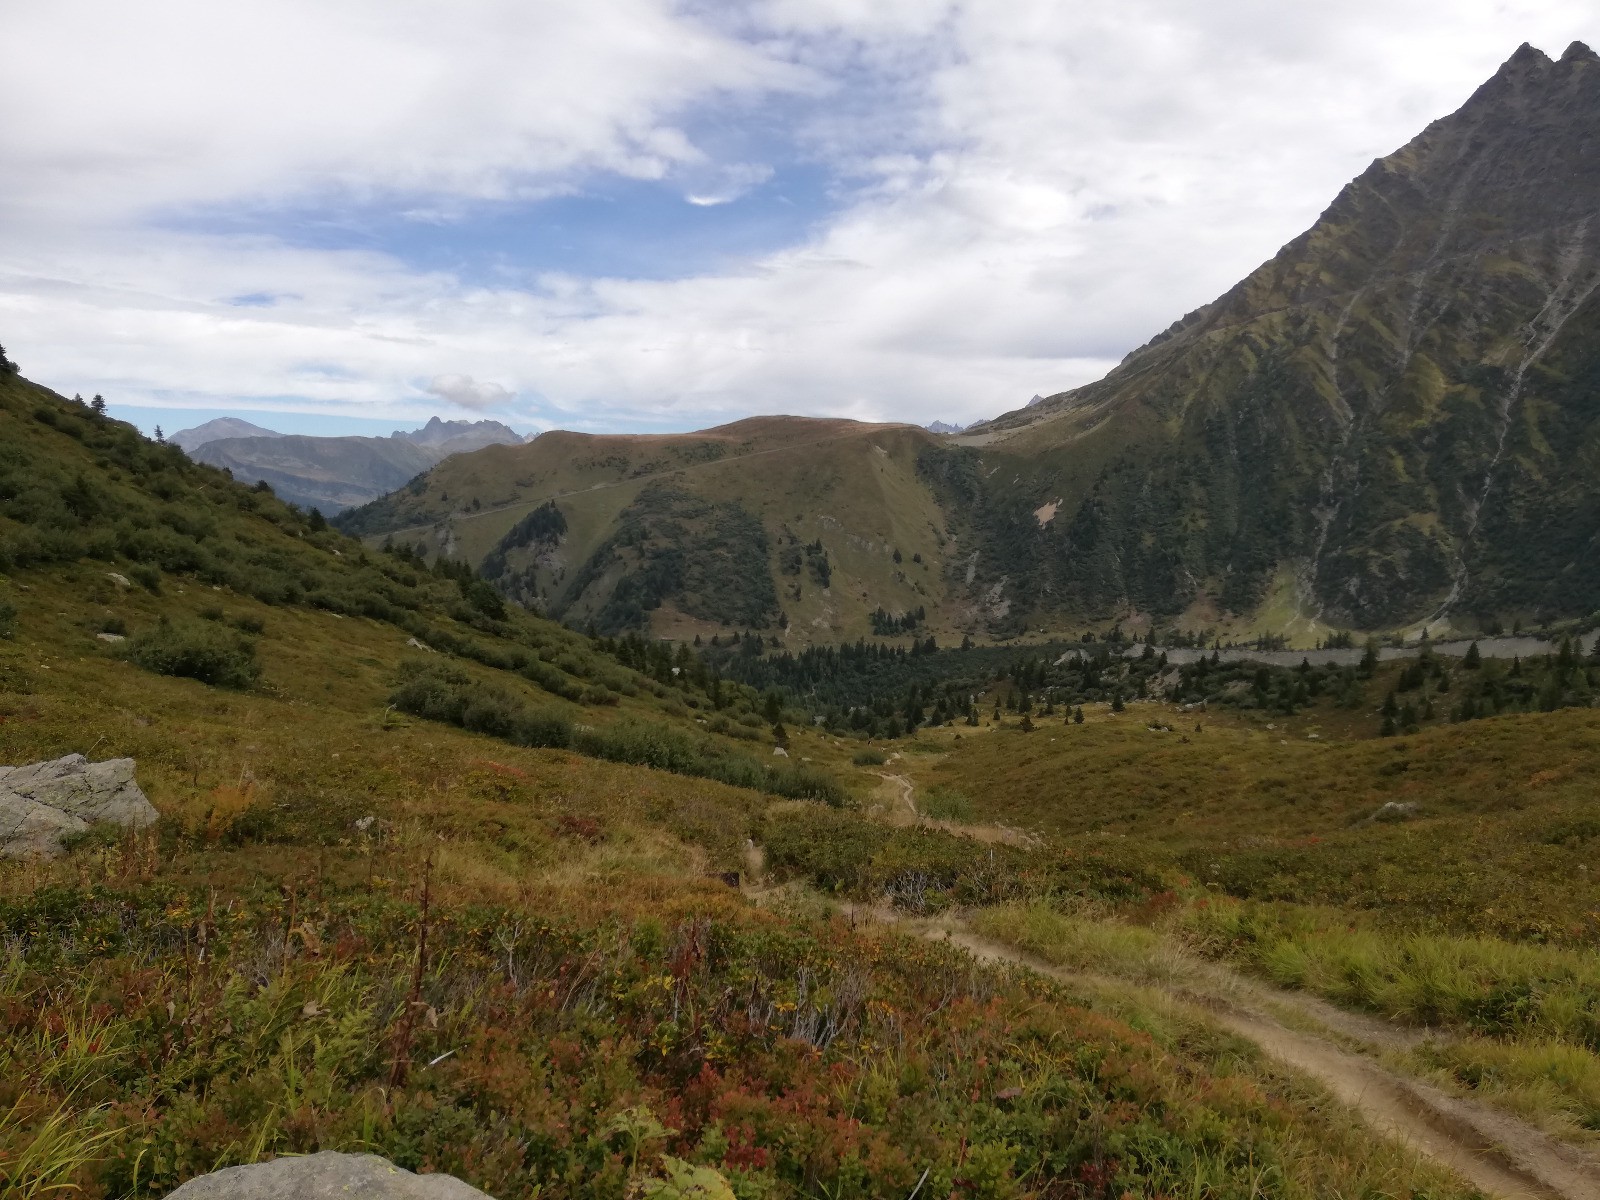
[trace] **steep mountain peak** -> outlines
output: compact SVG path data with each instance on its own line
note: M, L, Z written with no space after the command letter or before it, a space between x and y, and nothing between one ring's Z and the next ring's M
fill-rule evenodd
M1526 42L1479 88L1460 111L1439 124L1452 122L1464 117L1478 115L1486 105L1490 108L1507 105L1545 107L1575 78L1573 67L1585 68L1597 59L1594 52L1583 42L1574 42L1558 61Z
M1502 72L1510 68L1532 66L1550 66L1553 60L1543 51L1528 42L1523 42L1502 67Z

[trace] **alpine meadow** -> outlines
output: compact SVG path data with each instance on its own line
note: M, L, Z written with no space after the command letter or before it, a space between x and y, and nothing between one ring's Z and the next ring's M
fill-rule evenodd
M393 436L286 434L228 415L167 438L44 385L0 353L0 1191L19 1200L350 1196L517 1200L1598 1200L1600 1176L1600 57L1578 42L1557 59L1525 44L1457 110L1363 171L1276 256L1089 383L963 428L766 412L691 432L517 432L497 419L439 420ZM428 389L481 417L499 394L451 374Z

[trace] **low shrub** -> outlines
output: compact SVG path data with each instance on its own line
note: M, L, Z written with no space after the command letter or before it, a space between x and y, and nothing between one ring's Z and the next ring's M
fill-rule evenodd
M0 638L10 638L14 636L18 612L15 606L8 601L0 600Z
M479 683L457 668L441 664L411 663L404 668L389 703L408 714L453 725L523 746L569 748L591 757L708 779L794 799L818 800L839 807L848 799L843 788L826 773L804 766L768 766L746 755L730 753L714 742L669 726L626 721L604 729L576 729L564 714L536 707L498 685Z
M255 644L237 634L211 625L173 622L164 618L159 625L136 636L128 646L128 657L139 666L158 674L194 679L210 685L242 690L254 686L260 677L261 669L255 658Z
M852 762L857 766L880 766L886 763L887 757L882 751L869 749L857 752L853 757Z
M448 666L416 665L403 671L401 683L390 696L390 703L403 712L430 720L435 720L525 746L559 748L571 746L574 734L571 722L563 713L535 708L503 688L477 683L464 673Z
M972 802L966 794L954 788L942 785L927 789L917 804L923 815L936 820L971 821L974 813Z

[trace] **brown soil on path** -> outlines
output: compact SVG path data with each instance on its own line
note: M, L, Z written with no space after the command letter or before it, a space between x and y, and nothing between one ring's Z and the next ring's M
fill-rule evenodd
M1037 846L1039 839L1021 830L998 824L974 824L928 817L920 812L915 803L915 787L906 775L878 772L879 777L883 782L875 792L879 800L877 815L890 824L901 826L914 825L936 829L986 844L1004 844L1018 846Z
M1411 1035L1288 992L1278 992L1241 979L1224 991L1200 994L1186 988L1156 987L1177 999L1197 1006L1218 1025L1258 1046L1269 1057L1320 1082L1330 1093L1360 1114L1373 1129L1444 1165L1487 1194L1505 1200L1600 1200L1600 1160L1563 1144L1523 1122L1474 1101L1455 1098L1427 1084L1397 1074L1362 1053L1344 1049L1329 1040L1289 1027L1248 1002L1264 998L1324 1023L1342 1035L1380 1048ZM1061 968L949 922L913 925L922 936L949 940L981 960L1013 963L1068 983L1116 986L1124 981Z

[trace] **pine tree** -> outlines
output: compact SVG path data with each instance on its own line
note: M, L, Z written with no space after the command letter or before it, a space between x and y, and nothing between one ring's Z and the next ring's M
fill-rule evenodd
M1473 641L1466 652L1463 659L1463 667L1470 670L1476 670L1481 667L1482 659L1477 641Z

